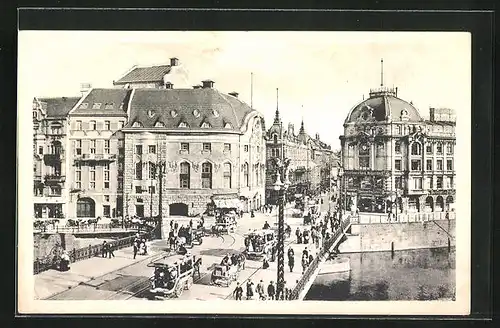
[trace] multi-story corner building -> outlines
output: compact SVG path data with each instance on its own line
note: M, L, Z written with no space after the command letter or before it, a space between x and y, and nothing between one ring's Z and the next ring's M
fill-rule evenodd
M66 170L70 179L67 216L73 218L116 217L122 215L121 211L123 206L123 136L119 132L125 125L127 121L127 111L132 90L124 89L92 89L82 97L68 115L69 125L69 145L66 166Z
M113 85L117 88L127 88L131 89L138 88L147 88L162 89L169 88L172 84L178 87L182 86L184 87L188 86L189 76L189 72L183 64L179 62L179 58L170 58L170 64L166 65L148 66L134 66L119 79L117 81L113 81Z
M276 178L275 167L275 158L288 158L291 160L290 165L289 177L291 184L288 190L289 197L296 193L301 194L306 193L315 192L326 184L329 184L332 151L330 146L321 141L318 134L313 138L306 134L303 121L298 134L295 134L294 125L289 123L287 129L284 128L279 111L277 108L273 123L267 132L266 145L267 150L266 157L267 166L266 175L266 202L273 204L276 202L277 196L273 186Z
M347 193L347 206L367 212L393 212L397 209L393 204L398 204L397 212L428 212L452 210L455 199L455 174L454 165L455 127L455 115L453 110L447 109L430 108L430 119L424 119L413 105L397 97L397 89L383 87L370 91L369 98L354 106L350 111L344 123L344 135L340 137L342 148L342 162L344 170L344 187Z
M203 81L202 88L182 89L174 89L171 82L161 89L150 88L133 90L130 99L128 123L123 130L125 143L124 191L126 202L125 215L157 216L161 205L162 215L190 215L204 213L210 205L223 206L229 202L236 205L245 211L259 207L264 202L264 189L265 151L263 116L238 99L238 93L224 94L215 89L213 81Z
M68 156L67 151L67 115L80 98L70 97L60 97L58 98L35 98L33 101L33 120L34 184L34 214L35 218L62 218L64 213L66 213L68 192L67 183L67 173L65 162Z

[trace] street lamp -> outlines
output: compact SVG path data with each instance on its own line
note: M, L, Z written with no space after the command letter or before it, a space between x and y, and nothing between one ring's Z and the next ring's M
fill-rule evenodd
M279 208L278 217L278 221L277 266L277 299L280 299L283 294L285 281L284 276L285 267L284 260L284 212L286 191L290 184L288 173L288 168L290 163L290 159L286 159L282 160L278 158L276 160L276 181L273 186L274 190L278 192L278 204Z

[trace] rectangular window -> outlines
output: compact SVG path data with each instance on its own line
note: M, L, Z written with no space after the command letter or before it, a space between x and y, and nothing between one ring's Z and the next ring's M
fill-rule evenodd
M78 120L77 122L76 120L76 130L81 131L82 129L82 121Z
M136 154L138 155L142 155L142 145L136 145Z
M184 151L188 151L189 153L189 143L181 143L181 150Z
M202 165L202 172L201 176L202 180L202 188L208 188L208 189L212 188L212 165L209 163L205 163L203 164Z
M244 145L244 152L249 152L249 146L248 145Z
M402 177L395 177L395 188L398 189L403 189L403 182Z
M203 151L211 151L211 144L209 143L203 143Z
M110 218L110 205L103 205L103 216L107 218Z
M452 171L453 169L453 165L452 160L447 160L447 169L448 171Z
M432 165L432 161L431 159L427 159L426 162L426 170L431 171L433 170Z
M75 171L75 179L77 182L81 182L81 171Z
M96 121L90 121L90 130L96 130Z
M77 181L79 182L76 182L76 187L75 185L76 189L81 189L81 181Z
M223 176L224 180L224 188L229 189L232 187L231 184L231 164L229 163L225 163L224 166Z
M135 166L135 178L138 180L142 180L142 162L137 162Z
M442 144L437 144L436 147L436 152L438 155L442 155L443 149L443 148Z
M144 205L142 204L136 204L135 206L136 216L141 217L141 218L144 217Z
M75 151L76 155L81 155L82 153L82 140L76 140L75 143Z
M447 144L446 150L447 149L446 153L449 155L453 154L453 145L451 144Z
M124 125L124 122L123 121L119 121L118 123L119 129L123 129Z
M421 190L422 188L422 178L414 178L413 181L413 186L414 188L412 189Z
M110 130L110 121L105 121L104 124L104 129L106 130Z
M230 152L231 150L231 144L227 143L225 143L224 146L224 152Z
M421 170L421 161L419 160L411 160L411 170L413 171L417 171Z
M190 188L190 166L189 164L184 162L185 163L181 163L180 168L180 188Z
M395 170L401 171L401 161L402 160L399 159L395 160Z
M90 140L90 154L96 154L96 140Z
M102 104L103 103L94 103L92 109L100 109Z
M148 148L149 153L152 154L156 154L156 146L154 145L149 145Z
M396 142L395 145L395 153L400 154L401 152L401 146L400 142Z
M439 171L443 170L443 161L441 159L437 160L436 170L437 169Z
M110 140L104 140L104 153L106 154L110 154Z
M149 179L155 179L156 177L156 167L155 163L150 162L148 163L149 171Z
M140 186L136 186L135 189L135 193L138 194L142 194L142 187Z
M427 154L431 154L433 153L433 149L432 144L428 144L427 146L426 144L426 152Z
M155 186L149 186L148 189L148 193L151 194L155 194Z
M369 167L369 157L360 157L359 160L359 165L360 169L368 169Z
M39 146L38 151L39 154L42 155L43 155L43 146Z
M443 187L443 178L441 177L437 177L436 184L436 188L438 189L442 189Z
M89 185L89 189L95 189L95 181L91 181Z

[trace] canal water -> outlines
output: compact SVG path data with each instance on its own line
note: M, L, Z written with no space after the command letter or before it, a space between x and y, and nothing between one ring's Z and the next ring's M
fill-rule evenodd
M426 249L398 251L393 255L389 252L354 253L340 255L350 259L351 271L349 272L324 275L319 275L316 279L304 300L344 301L385 300L455 300L455 248L436 248L434 249Z

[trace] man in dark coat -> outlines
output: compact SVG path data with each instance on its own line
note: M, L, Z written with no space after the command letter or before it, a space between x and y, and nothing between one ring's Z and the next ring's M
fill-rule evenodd
M292 248L290 247L287 254L288 256L288 263L290 270L290 272L293 272L294 264L294 252Z
M233 296L234 295L236 300L242 300L243 290L243 289L238 281L237 284L237 286L233 292Z
M273 283L273 281L271 281L267 288L267 291L269 299L273 300L275 299L276 289Z

